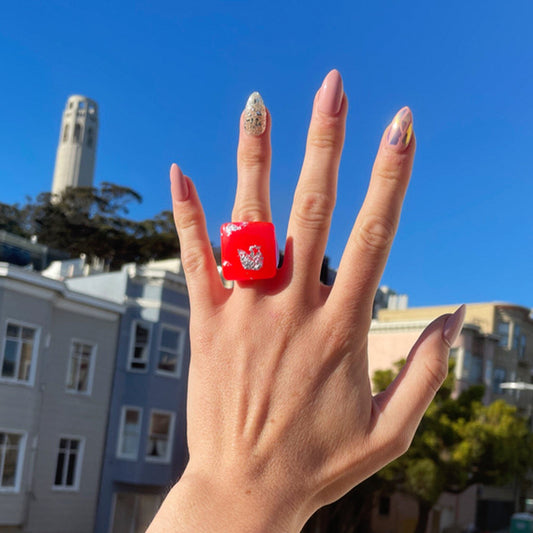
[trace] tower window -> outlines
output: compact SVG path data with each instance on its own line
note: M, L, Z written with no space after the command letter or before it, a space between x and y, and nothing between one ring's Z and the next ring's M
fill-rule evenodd
M95 111L95 107L94 104L89 104L88 106L88 110L89 114L94 114L96 110Z
M81 133L81 125L78 123L76 123L74 130L74 140L75 142L79 142L80 141Z
M63 135L63 142L66 142L68 140L69 128L69 124L66 124L64 128Z
M85 103L84 101L80 101L79 104L79 109L84 109L85 107Z
M94 139L93 138L93 129L91 128L90 127L87 131L87 143L86 143L88 147L92 147Z

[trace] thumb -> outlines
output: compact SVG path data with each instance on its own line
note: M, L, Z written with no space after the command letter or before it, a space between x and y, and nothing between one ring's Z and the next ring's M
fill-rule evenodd
M466 313L466 308L464 304L452 314L443 315L432 322L422 333L410 352L406 363L397 377L385 391L374 398L378 417L372 434L389 450L391 457L397 457L406 451L426 410L448 374L448 364L449 350L460 334Z

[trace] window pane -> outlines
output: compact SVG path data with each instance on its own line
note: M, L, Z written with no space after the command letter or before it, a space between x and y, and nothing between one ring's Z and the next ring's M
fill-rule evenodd
M69 486L73 486L75 483L75 479L76 457L76 453L70 453L68 459L67 475L66 480L66 485ZM72 444L76 443L72 440Z
M33 349L33 345L26 342L22 344L20 358L18 373L18 379L22 381L29 381L31 366Z
M81 365L79 374L78 383L76 389L84 392L88 390L89 361L82 360L80 364Z
M177 358L176 354L163 351L159 351L159 358L158 369L170 372L174 372L176 368Z
M117 493L116 495L114 513L112 529L112 533L131 533L131 528L133 520L132 513L135 507L135 495L126 493Z
M67 389L76 389L76 378L78 367L78 362L77 358L71 358L71 363L69 367L69 373L67 377Z
M146 344L148 341L149 329L139 324L136 325L135 339L135 343L138 344Z
M134 533L145 533L152 520L156 513L160 503L160 498L158 495L140 494L137 497L137 506L136 511Z
M35 330L33 329L24 327L23 329L22 327L22 339L25 340L32 341L33 343L35 332Z
M57 485L62 485L63 471L65 458L65 454L61 451L58 455L56 469L54 484Z
M20 327L8 323L6 332L7 336L12 337L19 337L20 335Z
M134 426L138 424L139 420L139 411L135 410L130 410L129 408L126 412L125 420L125 424L128 426L134 425Z
M3 364L2 367L2 377L15 377L15 372L17 353L18 346L18 342L11 340L6 340L5 344Z
M13 447L6 450L4 461L4 467L2 475L1 486L4 487L15 487L15 480L17 464L18 454L18 447Z
M162 435L167 435L169 431L170 421L170 416L166 414L158 414L154 413L152 416L151 427L151 433Z
M174 330L163 328L162 333L161 342L161 346L167 348L174 349L172 350L177 350L178 346L179 332Z
M147 346L135 346L134 349L134 353L133 355L134 359L140 360L142 361L147 359ZM132 363L137 363L138 365L141 361L135 361ZM143 367L145 366L145 362L141 363Z

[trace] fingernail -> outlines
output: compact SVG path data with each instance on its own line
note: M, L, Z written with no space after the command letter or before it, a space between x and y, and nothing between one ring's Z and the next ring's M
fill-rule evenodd
M325 78L321 87L320 90L318 102L318 108L320 112L330 115L335 115L339 113L341 106L344 92L343 91L343 84L341 74L336 70L331 70Z
M245 106L244 119L244 131L248 134L258 136L264 132L266 127L266 109L262 98L259 92L253 92L249 97Z
M411 110L407 107L403 107L395 116L389 128L387 139L388 144L399 152L404 151L409 145L412 138L413 128L413 119Z
M170 173L171 186L173 194L175 199L179 201L184 201L188 199L189 193L189 188L186 179L181 170L177 164L173 163L171 166Z
M457 339L462 329L465 317L466 311L466 307L463 303L452 315L448 317L444 325L443 332L443 338L450 348L451 348Z

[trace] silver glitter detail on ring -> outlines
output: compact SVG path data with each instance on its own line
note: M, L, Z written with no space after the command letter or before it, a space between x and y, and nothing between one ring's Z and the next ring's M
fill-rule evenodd
M262 134L265 130L266 126L266 109L262 98L259 92L253 92L249 97L246 104L244 116L244 130L249 134L257 136Z
M250 245L248 254L245 250L238 249L239 258L242 266L245 270L251 270L256 271L260 270L263 266L264 257L261 251L261 247L257 245Z
M238 231L246 227L249 224L246 222L243 222L235 224L233 223L227 224L225 225L223 230L226 234L229 237L233 232Z

